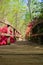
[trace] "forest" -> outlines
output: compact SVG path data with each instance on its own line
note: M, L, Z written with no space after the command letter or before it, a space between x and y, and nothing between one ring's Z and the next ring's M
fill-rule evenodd
M0 0L0 65L43 65L43 0Z
M12 24L16 29L20 30L22 35L24 36L25 35L24 31L25 32L27 25L35 18L33 17L43 18L43 0L0 0L0 20L6 20ZM1 25L1 24L0 23L0 25Z

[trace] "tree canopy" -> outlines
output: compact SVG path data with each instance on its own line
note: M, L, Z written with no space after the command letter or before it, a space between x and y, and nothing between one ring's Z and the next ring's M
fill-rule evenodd
M35 17L42 17L43 16L42 12L43 14L43 2L39 2L39 0L0 0L0 19L8 18L6 19L15 27L19 30L20 30L23 35L24 35L25 30L28 23Z

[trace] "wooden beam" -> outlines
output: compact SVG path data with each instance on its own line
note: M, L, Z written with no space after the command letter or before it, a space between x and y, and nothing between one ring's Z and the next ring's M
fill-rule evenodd
M20 38L20 37L16 35L12 35L4 33L0 33L0 36L4 36L8 37L12 36L13 37Z
M43 33L39 33L41 34L32 34L31 37L40 36L42 36L43 34Z
M11 27L17 32L21 35L21 33L14 27L10 24L8 24L2 21L0 21L2 23L6 25L9 25Z

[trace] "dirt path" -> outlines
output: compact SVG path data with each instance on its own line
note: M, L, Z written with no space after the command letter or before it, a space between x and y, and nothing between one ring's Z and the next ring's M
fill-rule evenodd
M21 42L16 42L16 44L7 45L3 46L0 46L0 65L43 65L43 46L34 44L35 45L31 44L25 44L29 42L23 42L25 41ZM21 45L21 43L22 43L22 44Z

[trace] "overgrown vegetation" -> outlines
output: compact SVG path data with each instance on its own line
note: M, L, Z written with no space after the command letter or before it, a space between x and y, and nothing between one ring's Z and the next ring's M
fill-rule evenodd
M16 29L20 30L23 36L24 34L26 33L24 33L28 23L33 20L34 17L38 17L43 18L43 13L42 15L43 11L43 2L39 2L39 0L0 0L0 20L5 18L6 20L6 17L8 21L15 27L16 27Z

